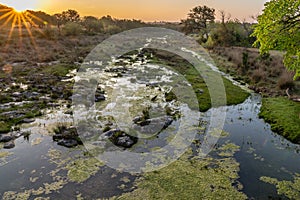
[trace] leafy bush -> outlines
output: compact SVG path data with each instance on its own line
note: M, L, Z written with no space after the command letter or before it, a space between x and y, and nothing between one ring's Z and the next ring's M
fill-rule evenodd
M81 25L75 22L69 22L65 24L63 28L63 32L65 36L77 36L81 34L83 29Z

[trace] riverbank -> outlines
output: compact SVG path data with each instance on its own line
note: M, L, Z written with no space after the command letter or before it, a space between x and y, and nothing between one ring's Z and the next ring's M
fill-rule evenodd
M300 81L293 81L293 73L287 72L282 62L283 58L283 53L276 51L271 51L270 54L264 55L259 54L258 49L235 47L220 47L209 51L220 70L233 76L238 81L249 84L249 88L262 95L263 98L260 116L271 125L273 131L283 136L294 143L300 143L300 116L299 118L300 110L300 102L294 102L288 99L286 93L286 89L289 88L292 90L292 95L299 95L300 87Z
M192 86L196 94L199 104L199 111L204 112L211 108L211 100L207 85L204 80L199 73L189 62L177 55L174 55L168 52L163 51L159 50L149 50L154 56L151 63L157 63L172 67L172 68L185 76ZM250 94L246 91L242 89L238 86L233 84L231 81L223 77L222 77L225 89L226 95L226 105L235 105L244 102L248 98Z

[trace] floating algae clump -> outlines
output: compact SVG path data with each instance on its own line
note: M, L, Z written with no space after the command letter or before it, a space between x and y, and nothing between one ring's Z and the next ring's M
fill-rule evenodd
M191 150L183 155L180 159L174 162L168 166L160 170L144 174L141 178L136 181L137 189L132 192L123 194L123 195L115 199L185 199L247 199L246 195L239 191L242 187L240 183L236 180L238 179L239 164L233 157L228 157L217 159L209 157L199 159L195 157L190 159ZM234 145L226 144L226 156L232 156L237 147ZM232 147L234 150L227 152ZM238 185L235 187L232 185Z
M12 154L11 152L0 152L0 158L4 158Z
M280 195L284 195L291 199L300 199L300 174L296 174L294 181L285 181L287 180L280 181L275 178L267 177L264 176L259 179L263 181L265 181L264 182L272 184L276 186L277 192Z
M80 158L76 160L69 163L66 167L66 168L68 171L68 177L71 181L78 182L82 182L86 180L91 176L96 174L100 167L103 166L103 163L102 163L98 160L94 158Z

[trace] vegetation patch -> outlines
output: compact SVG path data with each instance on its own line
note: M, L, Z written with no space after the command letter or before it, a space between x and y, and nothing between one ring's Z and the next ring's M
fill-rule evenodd
M150 53L154 54L154 58L151 61L152 63L161 64L171 67L174 70L184 75L188 82L191 84L196 95L199 103L199 110L204 112L211 108L211 99L207 85L204 80L199 74L199 73L189 62L177 55L174 55L168 52L160 51L153 51ZM226 93L226 105L233 105L241 103L250 95L248 92L233 84L227 79L223 77L223 81ZM217 76L217 73L211 72L210 76ZM216 104L222 106L217 100ZM222 100L219 101L222 102Z
M70 180L74 182L79 182L79 183L83 182L89 178L91 176L96 174L96 173L103 164L104 163L98 162L100 161L95 158L81 158L69 163L66 167L67 171L68 169L68 175L67 173L69 180Z
M137 189L130 193L126 193L119 197L115 197L115 199L193 199L247 199L246 195L239 191L243 187L237 180L238 178L239 164L232 156L239 149L236 145L227 143L221 150L216 150L221 154L225 150L226 154L224 157L215 159L211 157L207 157L203 159L195 157L191 158L191 151L186 152L181 158L168 166L158 171L155 171L144 174L141 178L136 181L136 185Z
M296 143L300 143L300 102L294 102L284 97L279 97L277 98L267 98L263 99L261 110L259 116L264 118L266 122L270 123L272 130L282 135L291 141Z
M288 181L284 180L280 181L275 178L267 177L264 176L259 179L262 181L276 186L277 192L280 195L284 195L290 199L300 199L300 176L298 173L294 178L294 180L292 181Z

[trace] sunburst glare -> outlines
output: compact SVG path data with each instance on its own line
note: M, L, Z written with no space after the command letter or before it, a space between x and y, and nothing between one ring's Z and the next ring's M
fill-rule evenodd
M0 9L0 18L3 22L1 26L0 25L0 30L2 30L7 27L9 28L8 36L6 44L6 48L8 47L13 35L14 30L18 28L19 42L20 46L22 44L23 36L23 29L26 29L27 32L31 40L31 41L35 48L36 48L36 43L33 36L32 31L31 31L33 27L37 30L43 34L43 33L39 28L36 22L40 22L45 23L44 21L36 16L31 12L27 10L19 11L15 8L11 8L7 7L7 8Z

